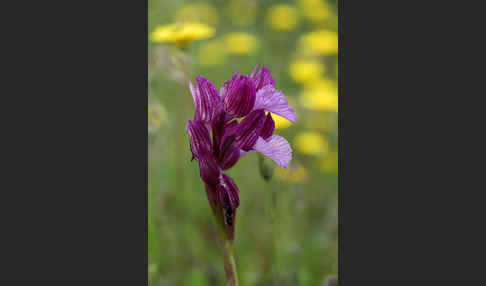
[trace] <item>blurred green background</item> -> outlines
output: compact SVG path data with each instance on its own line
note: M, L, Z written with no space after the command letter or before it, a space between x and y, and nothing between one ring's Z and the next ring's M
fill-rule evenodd
M299 118L295 125L276 116L276 133L286 138L293 148L293 159L288 169L281 168L270 160L265 160L264 165L273 167L273 176L269 184L262 179L259 169L259 157L253 152L241 158L237 164L227 172L236 182L240 190L240 205L237 212L234 248L240 285L323 285L338 274L338 258L337 95L337 1L311 0L277 1L187 1L149 0L149 119L149 199L148 203L149 237L149 285L225 285L222 255L218 242L218 233L199 173L197 161L192 162L185 126L188 119L193 119L194 109L187 82L202 74L218 88L236 72L250 74L256 64L267 66L276 80L276 88L282 91L294 107ZM153 32L165 25L182 21L186 23L202 23L215 31L204 36L197 36L197 31L189 27L183 43L171 34L155 37Z

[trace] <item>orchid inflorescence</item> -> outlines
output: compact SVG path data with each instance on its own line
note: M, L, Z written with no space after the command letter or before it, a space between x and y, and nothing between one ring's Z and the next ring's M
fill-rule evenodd
M275 81L268 69L262 66L257 74L258 64L250 75L240 75L237 71L230 81L225 81L219 92L217 88L208 80L201 76L196 79L196 88L189 82L189 86L195 105L195 112L194 119L187 122L186 129L190 137L190 147L194 158L199 164L201 177L205 185L207 196L213 211L223 227L229 240L233 241L236 209L239 204L239 190L233 179L222 172L234 166L240 157L252 151L256 151L268 157L281 166L286 168L292 159L292 150L287 140L278 135L274 134L275 124L272 118L272 113L283 117L295 123L297 117L294 110L288 103L284 94L274 87Z

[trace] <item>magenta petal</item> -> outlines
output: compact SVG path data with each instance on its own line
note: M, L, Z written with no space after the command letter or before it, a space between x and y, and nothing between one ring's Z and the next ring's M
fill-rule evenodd
M261 109L250 112L248 116L243 119L238 126L236 132L236 139L238 143L239 148L245 151L250 151L258 138L264 125L266 119L265 112Z
M234 211L239 205L239 195L238 197L239 190L238 188L232 179L232 178L227 175L223 173L220 179L220 183L222 188L220 188L220 191L218 195L218 199L220 204L222 208L230 208Z
M221 171L221 169L218 164L213 157L209 156L204 157L199 159L200 175L201 179L206 183L210 185L217 185L220 177Z
M256 94L256 98L254 108L254 110L260 109L264 109L271 112L281 116L295 123L297 117L294 110L292 106L289 105L284 94L280 91L273 88L273 86L268 85L260 89Z
M275 123L271 115L271 113L268 113L263 127L260 133L260 136L264 139L266 140L267 139L273 134L275 127Z
M199 120L206 123L211 121L222 110L221 101L217 88L208 80L201 76L196 79L196 84L197 92L193 91L192 83L190 86L192 95L195 102L196 109L195 120Z
M225 97L229 88L230 88L232 83L234 83L239 75L239 72L236 72L233 76L231 80L229 81L225 81L220 89L220 96L221 100L224 100Z
M253 147L253 149L257 151L275 161L278 165L286 168L290 162L292 158L292 150L287 140L280 136L276 135L272 135L268 140L262 139L264 138L259 137Z
M223 103L224 109L230 116L235 117L242 117L247 115L253 108L255 102L256 92L253 80L248 76L243 75L236 79L235 77L224 91L224 98Z
M228 235L230 240L232 240L234 232L234 226L236 211L236 209L239 205L239 201L238 188L234 182L230 177L225 174L222 174L220 182L220 187L218 190L218 203L221 207L223 211L225 225L226 225Z
M233 120L225 125L223 130L223 134L221 140L220 148L223 148L223 142L226 142L229 137L235 137L238 129L239 124L238 123L236 120Z
M250 76L252 78L254 78L257 70L258 68L258 63L253 70Z
M211 122L211 129L213 140L213 153L217 156L219 152L220 144L221 146L221 141L225 127L225 116L224 112L222 112L215 116Z
M199 94L198 89L197 89L193 86L192 82L189 82L189 87L193 100L195 107L196 110L198 110L199 98Z
M275 81L270 72L265 66L262 66L260 70L257 74L255 80L255 85L257 90L258 90L268 85L274 86L275 85Z
M186 129L190 137L190 147L194 157L196 160L200 161L201 158L206 157L210 155L212 150L212 146L209 132L206 126L202 122L198 121L194 121L188 120L186 125Z
M240 150L235 143L231 142L231 140L232 136L227 142L228 142L227 146L223 143L223 147L220 164L222 169L226 170L234 166L238 160L240 156Z

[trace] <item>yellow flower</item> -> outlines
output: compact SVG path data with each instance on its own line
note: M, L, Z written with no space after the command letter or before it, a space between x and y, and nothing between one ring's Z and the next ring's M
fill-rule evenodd
M335 55L338 51L338 36L335 31L325 30L317 30L301 36L299 42L300 50L307 55Z
M301 105L307 108L312 110L325 111L338 111L338 93L337 86L336 82L332 81L328 79L321 79L316 82L308 86L305 86L300 98Z
M215 30L211 27L203 23L199 22L179 22L157 27L151 34L151 40L157 43L166 42L170 42L175 43L182 47L184 47L194 41L207 38L214 36Z
M279 179L283 181L288 181L296 183L300 183L306 181L308 178L307 170L301 165L297 165L292 165L288 168L286 169L282 167L283 168L276 168L274 173L277 179Z
M323 73L325 69L323 65L318 60L299 59L292 62L289 67L289 73L291 77L295 82L302 83L308 83L313 82L320 78Z
M287 128L293 124L287 119L276 114L273 114L272 112L272 119L274 120L275 124L275 129L283 129Z
M295 141L295 145L297 150L301 153L311 155L315 155L321 153L326 152L328 148L328 143L326 139L320 134L315 132L304 132L306 133L301 133L296 136Z
M197 52L196 56L198 61L201 66L209 67L214 66L221 64L225 61L227 54L227 50L226 46L224 42L220 40L213 40L201 44Z
M179 22L186 21L197 22L201 22L206 23L212 26L216 26L219 22L219 18L218 11L215 7L209 4L205 3L194 3L185 5L175 13L175 20Z
M301 9L304 16L310 20L314 22L321 22L330 19L334 14L330 7L328 3L321 0L300 0L299 5Z
M299 22L297 12L295 7L291 5L275 5L270 7L267 15L267 23L270 28L279 31L289 31L294 29L298 26Z
M258 47L258 39L253 35L248 33L240 32L231 33L227 34L225 38L228 51L233 54L240 55L244 55L249 54L255 51Z

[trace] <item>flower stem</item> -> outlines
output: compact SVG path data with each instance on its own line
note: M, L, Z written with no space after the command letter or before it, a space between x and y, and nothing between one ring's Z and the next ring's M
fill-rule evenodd
M265 183L266 188L265 193L268 193L266 203L267 201L267 215L269 219L270 227L271 231L270 238L271 236L272 249L271 262L272 268L270 272L271 276L271 285L278 285L279 275L278 265L279 261L278 256L278 248L277 231L276 218L276 197L275 190L272 188L270 180Z
M227 281L227 285L230 286L238 286L238 280L235 261L233 253L233 247L232 243L228 240L224 238L222 242L224 265ZM225 234L224 237L226 236Z
M215 213L215 217L218 228L220 232L222 246L223 254L224 267L228 286L238 286L238 278L236 269L236 265L233 252L233 242L228 239L227 234L225 230L224 223L221 223L223 220L222 216Z

